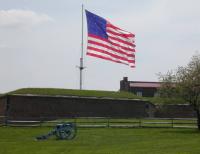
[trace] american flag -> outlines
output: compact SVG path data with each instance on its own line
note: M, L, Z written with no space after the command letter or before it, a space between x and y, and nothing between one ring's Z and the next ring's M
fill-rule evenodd
M88 31L88 36L87 55L111 61L128 65L131 67L135 67L135 46L134 41L135 35L131 33L121 29L113 25L105 19L90 12L86 10L87 23Z

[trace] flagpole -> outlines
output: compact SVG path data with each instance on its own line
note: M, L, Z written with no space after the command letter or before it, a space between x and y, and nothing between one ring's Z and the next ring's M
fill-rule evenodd
M84 7L82 3L82 24L81 31L82 29L81 43L81 51L80 66L79 65L80 73L80 90L82 90L82 80L83 72L82 72L84 68L83 63L83 47L84 43L83 36L83 30L84 24L83 19L84 11Z

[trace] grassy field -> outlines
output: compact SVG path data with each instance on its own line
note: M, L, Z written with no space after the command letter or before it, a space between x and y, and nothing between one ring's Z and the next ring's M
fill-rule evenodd
M164 128L156 129L143 129L145 128L137 129L139 128L131 129L109 128L95 128L91 129L87 128L83 129L78 129L77 137L73 140L69 141L60 141L53 138L46 141L38 141L34 140L35 136L48 132L52 128L44 127L33 128L11 127L0 127L0 153L3 154L199 154L200 150L200 133L195 129L162 129Z

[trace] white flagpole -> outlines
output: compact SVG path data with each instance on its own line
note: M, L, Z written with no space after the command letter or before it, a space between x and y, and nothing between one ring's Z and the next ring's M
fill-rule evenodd
M84 7L82 3L82 32L81 45L81 52L80 65L79 67L80 71L80 90L82 90L82 74L83 76L82 72L84 68L83 63L83 47L84 43L83 36L83 30L84 24L83 20L84 12Z

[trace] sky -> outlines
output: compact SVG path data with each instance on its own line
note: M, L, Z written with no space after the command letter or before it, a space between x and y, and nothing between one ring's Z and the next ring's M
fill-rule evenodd
M79 89L79 71L78 67L81 54L81 29L82 25L81 14L81 5L84 4L84 8L106 19L115 25L125 30L135 34L136 52L136 68L133 69L125 65L86 56L87 32L86 18L84 13L84 66L86 67L83 72L83 89L118 91L120 87L120 82L125 76L132 81L158 81L158 72L165 73L169 70L175 69L179 66L183 66L187 64L192 56L196 52L200 50L200 0L125 0L121 1L111 0L40 0L0 0L0 94L21 88L28 88L32 87L43 88L54 88Z

